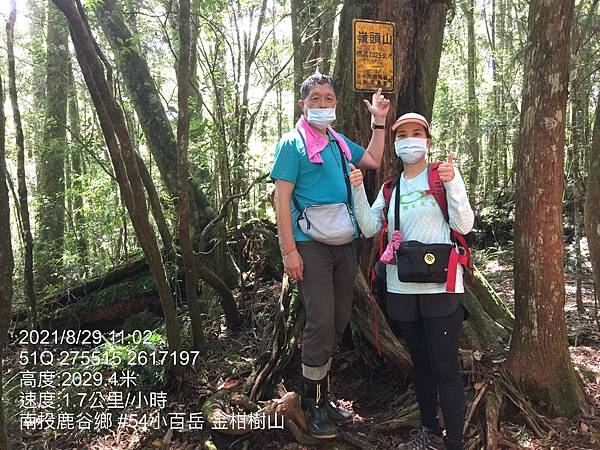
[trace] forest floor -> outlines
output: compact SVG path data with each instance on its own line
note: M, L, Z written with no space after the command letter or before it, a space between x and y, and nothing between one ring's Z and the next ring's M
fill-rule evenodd
M280 429L258 430L239 436L228 436L206 429L190 431L188 425L177 431L120 422L105 433L47 429L30 431L20 431L18 398L8 382L8 397L14 399L13 408L9 406L11 450L32 449L171 449L175 450L218 449L277 449L294 450L357 449L362 447L350 444L348 439L336 439L316 447L297 444L289 431ZM517 415L508 410L502 416L500 428L507 449L600 449L600 328L594 318L595 302L591 279L583 279L583 300L586 310L585 314L578 314L575 299L576 284L571 274L566 275L566 313L571 356L582 378L593 407L593 414L568 418L552 418L549 423L553 429L545 438L536 437ZM163 414L199 412L203 403L218 389L236 389L251 372L253 361L271 332L270 318L280 290L280 283L272 281L255 287L253 301L248 301L244 313L249 321L241 332L233 336L229 336L221 323L207 324L208 351L199 367L187 373L185 381L170 388ZM367 444L369 448L385 450L394 448L408 436L409 429L382 430L378 425L395 417L407 390L405 379L388 364L365 360L358 349L346 348L335 353L332 369L336 393L340 402L354 412L353 420L338 427L342 435L350 435ZM479 267L500 296L512 309L513 291L512 263L509 252L488 252L480 260ZM297 355L282 375L282 381L288 391L300 391L299 362ZM5 359L5 380L13 378L21 371L18 353L20 348L15 345ZM465 373L467 409L475 396L472 377ZM47 347L56 354L62 349ZM408 385L409 397L414 395ZM477 421L477 412L472 423ZM161 388L147 388L155 391Z

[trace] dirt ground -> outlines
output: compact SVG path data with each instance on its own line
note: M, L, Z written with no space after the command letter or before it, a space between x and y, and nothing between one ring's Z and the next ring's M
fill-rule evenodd
M354 412L353 420L338 427L342 438L314 447L297 444L288 430L264 430L233 437L205 429L196 431L172 431L122 425L100 435L52 431L20 432L17 417L10 420L11 450L30 449L171 449L175 450L210 449L283 449L287 450L338 449L393 449L408 435L409 429L381 430L379 425L397 416L399 410L414 397L409 382L387 364L365 359L358 348L344 348L335 353L332 369L338 400ZM576 283L572 275L567 272L566 291L566 312L571 355L593 406L593 414L571 418L549 418L552 430L545 438L536 437L515 412L504 411L500 427L506 449L600 449L600 391L600 328L595 318L595 295L589 274L583 279L582 292L586 312L578 315L575 301ZM174 412L198 412L206 399L220 388L236 389L251 372L253 359L270 332L269 322L279 290L279 283L272 282L266 285L256 286L254 300L248 302L245 314L250 323L242 332L234 336L228 335L219 324L209 325L209 349L200 368L186 374L185 381L169 390L167 410ZM512 308L513 292L511 263L507 254L488 254L479 266L499 295ZM299 361L296 357L282 376L282 382L288 391L299 391ZM17 349L5 359L5 376L13 376L18 372ZM467 410L474 397L473 380L466 374ZM364 443L363 447L351 444L348 435Z

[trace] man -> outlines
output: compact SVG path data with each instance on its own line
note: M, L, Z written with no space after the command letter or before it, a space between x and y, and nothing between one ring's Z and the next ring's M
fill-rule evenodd
M304 389L303 400L308 428L312 435L322 438L336 437L335 423L350 417L349 412L335 406L328 396L331 356L349 321L352 305L353 283L357 270L355 239L358 235L355 225L351 224L350 241L336 246L312 239L300 227L298 221L308 205L331 205L344 203L353 208L349 193L348 172L356 166L368 169L378 169L382 159L385 137L385 123L391 102L381 94L381 88L373 95L372 103L364 99L365 106L372 115L372 137L366 150L331 128L337 102L337 85L330 76L315 73L302 82L299 106L303 113L296 128L283 136L277 146L271 176L275 181L275 203L279 241L286 273L299 283L306 311L306 324L303 332L302 369Z

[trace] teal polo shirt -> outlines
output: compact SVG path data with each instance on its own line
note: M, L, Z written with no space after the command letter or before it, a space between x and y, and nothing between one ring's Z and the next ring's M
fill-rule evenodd
M320 153L324 163L311 163L301 137L296 129L283 135L276 147L273 167L270 175L273 180L285 180L294 184L293 194L302 210L309 205L320 204L349 203L348 195L343 171L340 151L337 143L333 137L329 136L330 143ZM294 238L297 241L311 241L310 237L303 233L298 226L297 220L300 213L291 200L292 221ZM343 135L338 133L341 138L345 140L351 152L352 157L351 162L356 166L364 154L365 148L353 142ZM350 171L348 161L346 161L346 170Z

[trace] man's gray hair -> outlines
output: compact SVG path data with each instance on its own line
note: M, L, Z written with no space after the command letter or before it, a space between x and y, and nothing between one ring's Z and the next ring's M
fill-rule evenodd
M330 84L332 87L337 98L338 95L338 87L336 82L333 77L316 72L307 78L306 78L301 85L300 92L300 96L303 101L308 95L310 91L314 86L319 85Z

